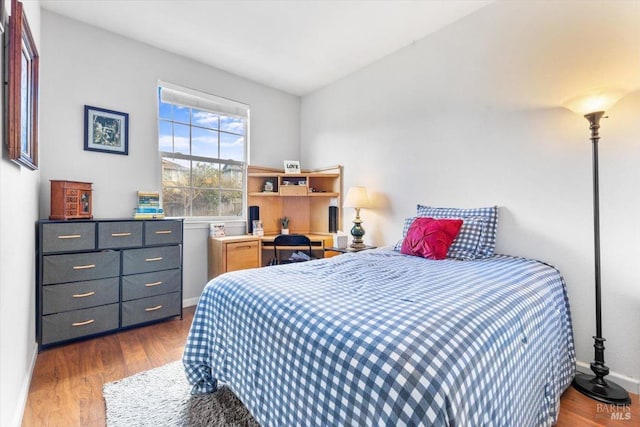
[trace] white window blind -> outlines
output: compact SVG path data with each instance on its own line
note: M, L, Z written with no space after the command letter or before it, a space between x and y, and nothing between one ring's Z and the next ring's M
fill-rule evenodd
M180 105L210 112L224 114L236 117L248 118L249 114L249 105L225 98L164 82L160 81L159 85L161 88L161 101L167 103Z

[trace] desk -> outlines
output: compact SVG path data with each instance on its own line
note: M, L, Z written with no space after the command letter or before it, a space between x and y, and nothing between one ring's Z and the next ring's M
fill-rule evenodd
M267 266L274 257L273 241L277 235L256 236L249 235L218 237L209 237L208 248L208 276L209 280L223 273L230 271ZM339 252L327 251L327 247L333 244L333 238L331 234L313 233L304 233L311 240L313 256L317 258L329 257L339 255ZM293 250L300 249L309 249L306 247L289 247Z

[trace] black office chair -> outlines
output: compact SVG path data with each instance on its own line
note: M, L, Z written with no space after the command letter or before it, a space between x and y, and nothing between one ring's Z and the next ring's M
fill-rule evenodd
M275 264L282 264L307 261L312 259L312 248L310 239L307 236L298 234L291 234L287 235L279 235L275 238L273 243L274 251L274 258ZM281 251L293 252L288 259L282 259L281 255Z

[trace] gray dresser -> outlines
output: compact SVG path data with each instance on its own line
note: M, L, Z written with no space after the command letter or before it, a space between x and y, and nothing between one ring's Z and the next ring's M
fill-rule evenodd
M39 348L176 316L182 316L182 247L183 223L181 219L161 220L128 220L83 220L61 221L41 220L37 226L37 308L36 332Z

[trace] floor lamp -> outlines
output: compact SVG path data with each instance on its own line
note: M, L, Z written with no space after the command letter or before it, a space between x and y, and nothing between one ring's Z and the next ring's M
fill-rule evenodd
M589 127L591 131L593 180L594 245L595 263L595 298L596 320L596 336L594 336L594 342L595 355L594 360L590 365L594 375L578 373L573 380L573 387L588 397L605 403L619 405L627 405L631 403L628 392L620 386L603 378L609 374L609 368L605 365L604 354L604 340L602 333L601 296L600 251L599 207L598 150L600 120L604 115L606 110L611 107L626 93L621 90L601 90L595 93L576 97L566 102L565 106L575 112L583 115L589 122Z

